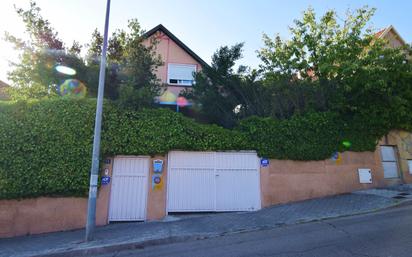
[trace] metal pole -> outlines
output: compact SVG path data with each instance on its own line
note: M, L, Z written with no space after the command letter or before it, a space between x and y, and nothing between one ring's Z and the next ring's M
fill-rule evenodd
M100 71L99 76L98 95L97 100L95 121L94 136L93 147L92 162L90 178L89 196L88 203L88 208L86 228L86 232L85 241L92 241L95 227L96 207L97 187L98 174L99 166L100 144L101 134L101 127L103 104L104 89L105 79L106 57L107 48L108 28L109 24L110 4L110 0L107 0L106 14L105 21L104 34L103 47L101 56Z

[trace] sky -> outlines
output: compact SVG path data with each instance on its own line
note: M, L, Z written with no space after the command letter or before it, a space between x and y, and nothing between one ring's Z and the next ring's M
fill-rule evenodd
M109 31L121 28L126 28L128 20L134 18L138 19L143 29L148 30L161 23L203 59L210 64L211 55L221 46L244 42L245 46L241 64L256 68L259 64L259 60L256 55L256 51L263 47L262 38L263 33L273 36L278 33L284 40L290 37L288 26L293 25L293 20L301 17L303 11L312 6L319 15L330 9L336 10L340 16L344 17L346 10L359 8L366 5L377 8L376 15L372 18L371 25L378 30L390 25L394 26L406 42L412 42L412 20L411 16L412 0L341 0L337 1L313 0L220 0L195 1L191 0L153 0L149 1L139 0L112 0L110 18ZM85 45L90 40L92 32L96 28L103 32L106 0L36 0L44 18L48 19L58 33L60 38L69 46L74 39ZM17 61L17 52L7 43L3 39L5 30L21 38L25 37L23 23L16 14L13 6L28 8L30 0L0 0L0 80L7 81L7 73L11 68L8 61Z

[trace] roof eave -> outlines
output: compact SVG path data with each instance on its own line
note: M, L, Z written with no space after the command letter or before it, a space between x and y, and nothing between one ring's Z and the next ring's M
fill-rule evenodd
M380 34L378 38L384 38L389 32L390 31L392 30L396 36L401 42L404 45L406 45L406 42L401 36L398 32L393 26L394 25L391 25L389 26Z
M160 24L143 34L143 38L148 38L154 34L158 31L161 31L174 41L175 43L185 51L193 58L203 66L205 67L209 67L209 65L180 40L172 33L166 28L161 24Z

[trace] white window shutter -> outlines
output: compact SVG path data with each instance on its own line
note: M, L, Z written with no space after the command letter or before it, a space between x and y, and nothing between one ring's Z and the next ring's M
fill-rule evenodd
M168 82L170 83L171 80L175 80L178 81L177 84L187 84L187 81L193 82L191 81L195 80L193 75L196 71L196 65L176 64L168 64ZM185 81L186 83L179 83L179 81Z

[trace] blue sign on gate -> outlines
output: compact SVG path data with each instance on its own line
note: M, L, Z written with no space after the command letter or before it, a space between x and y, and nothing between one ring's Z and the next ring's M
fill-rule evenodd
M269 164L269 159L265 158L262 158L261 161L261 166L263 167L267 167Z
M102 185L106 185L110 183L110 176L102 176L101 181L101 183Z
M153 172L157 173L161 173L163 168L163 160L153 160Z

